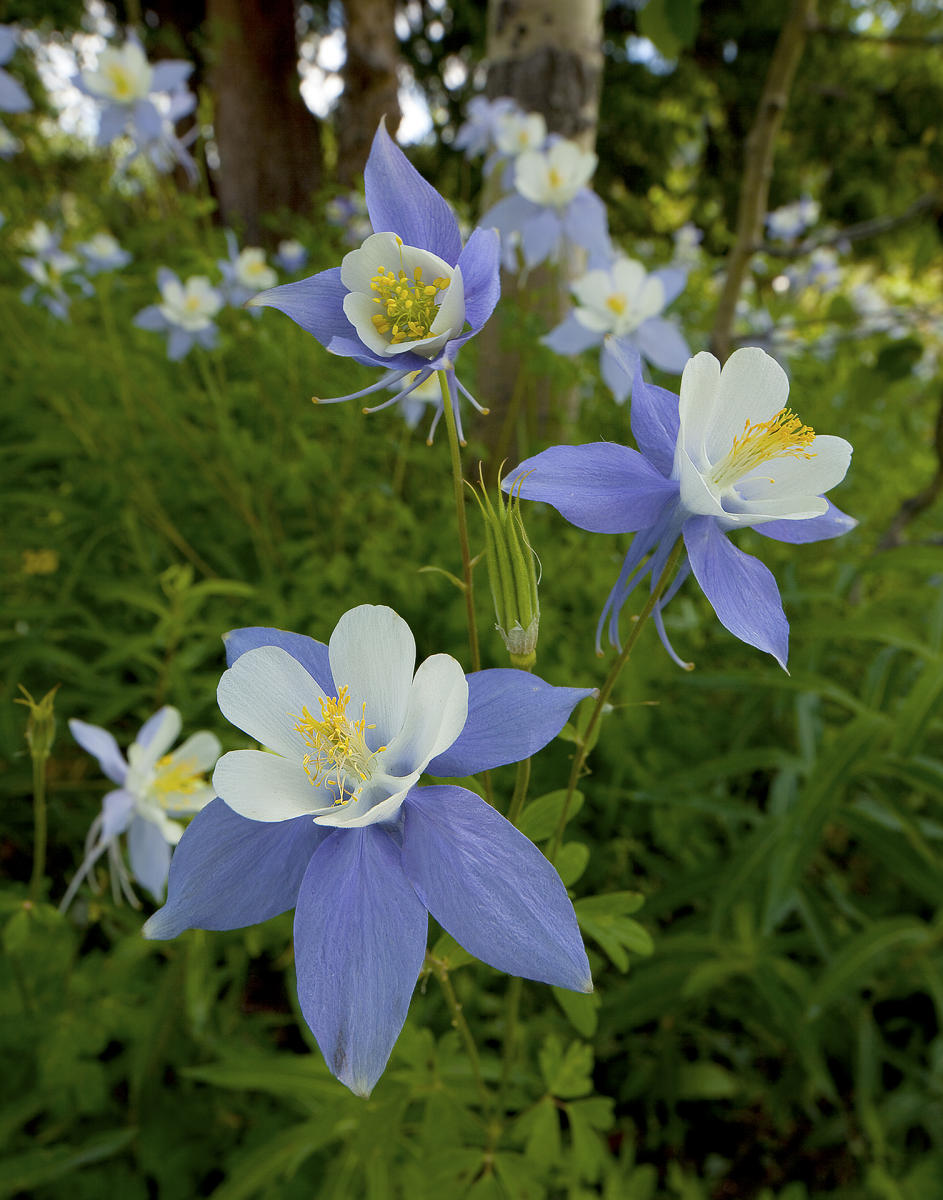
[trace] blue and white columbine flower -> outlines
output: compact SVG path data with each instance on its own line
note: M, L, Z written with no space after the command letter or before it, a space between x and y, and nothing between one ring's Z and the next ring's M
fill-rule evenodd
M137 905L120 849L120 836L126 834L132 876L160 902L163 897L173 847L180 839L184 827L177 818L197 812L211 801L215 792L203 776L214 766L222 748L216 736L204 730L186 739L175 751L170 750L181 731L181 718L176 708L164 707L145 722L124 758L113 736L103 728L72 719L69 728L78 744L97 759L104 774L119 787L104 796L102 810L90 828L83 861L59 907L67 908L83 880L101 856L107 852L116 899L119 887L131 904Z
M365 169L366 203L375 232L344 258L341 266L261 293L250 303L280 309L333 353L379 368L395 368L404 387L378 409L394 403L418 384L407 380L418 372L418 383L427 380L433 371L445 370L459 429L458 391L480 408L454 374L454 362L459 349L480 330L493 311L499 295L499 240L494 230L476 229L463 248L458 223L449 205L407 160L380 124ZM354 399L388 386L386 377L364 390L328 401Z
M277 281L276 271L266 263L264 250L259 247L245 247L240 252L235 235L231 230L227 230L225 236L229 258L217 260L223 279L222 290L229 304L236 307L242 306L262 289L271 288ZM260 315L255 309L252 315Z
M690 348L676 325L660 316L662 310L680 294L686 281L686 272L676 268L667 268L648 274L640 262L621 256L608 268L591 270L570 285L578 304L573 312L541 341L559 353L570 355L601 344L600 369L604 380L620 405L630 393L639 357L662 370L679 374L690 356Z
M510 253L515 248L518 235L526 267L531 268L549 259L559 258L567 242L586 249L592 268L603 264L612 259L605 205L587 186L597 164L597 155L581 149L575 142L560 138L543 150L527 150L518 156L514 165L514 193L497 202L482 219L482 224L494 225L501 234L505 249L505 265L513 269Z
M192 64L182 60L164 60L151 66L139 41L132 34L122 46L107 46L100 54L95 68L82 71L74 81L78 87L96 100L100 107L97 141L100 146L110 145L119 136L126 134L133 140L136 153L145 152L158 170L168 170L177 160L193 175L193 163L174 131L174 123L194 110L196 99L185 84L193 68Z
M0 69L0 112L18 113L30 110L33 106L30 97L20 83L5 70ZM17 36L15 29L10 26L0 25L0 68L9 62L16 50Z
M296 272L303 268L309 257L307 249L300 241L293 239L287 239L279 242L275 257L275 261L281 269L291 274Z
M42 256L20 258L20 264L30 277L31 282L21 293L21 300L28 304L39 304L59 320L66 321L72 298L66 290L66 284L74 285L87 296L93 291L91 283L79 272L80 262L75 256L58 248L57 242Z
M363 605L342 616L327 645L300 635L264 628L237 629L225 638L229 668L222 677L217 696L224 716L272 752L241 750L224 755L213 774L218 798L197 816L182 838L171 864L167 903L143 928L147 937L171 938L188 928L235 929L295 908L294 940L300 1006L333 1074L356 1093L367 1096L381 1074L403 1023L426 950L427 912L471 953L497 969L576 990L591 990L590 972L571 903L554 868L529 840L476 794L456 785L417 786L422 774L458 778L529 756L555 737L586 690L552 687L533 675L508 668L464 675L456 659L436 653L415 669L415 642L407 624L388 607Z
M808 196L804 196L798 200L788 205L783 206L767 214L766 221L767 230L770 237L779 240L794 240L799 237L818 220L820 212L819 203Z
M487 154L496 147L499 128L503 119L509 116L523 116L516 102L507 96L492 100L482 96L475 96L468 102L465 120L459 128L453 143L453 148L464 152L467 158L472 159ZM545 124L539 139L541 146L546 137ZM544 121L539 115L537 120ZM512 153L521 152L516 149Z
M86 242L78 244L77 249L84 261L86 270L92 275L121 269L131 261L131 254L122 248L116 239L109 233L103 231L95 234Z
M159 304L146 307L133 318L133 325L145 330L168 333L168 357L172 362L183 358L195 344L207 349L215 347L218 331L213 319L224 305L222 294L213 287L206 276L191 276L183 284L175 273L167 268L159 268L157 278L162 300Z
M685 666L667 642L661 612L691 571L722 624L739 639L769 653L786 668L789 630L774 577L760 561L736 549L725 535L738 528L755 527L757 532L777 541L805 544L848 532L856 523L822 496L844 478L853 448L836 436L818 436L786 407L789 385L784 369L760 348L735 350L722 369L716 358L702 351L684 369L679 397L636 376L631 409L632 432L640 451L609 442L553 447L521 463L504 481L505 490L518 489L521 496L551 504L571 523L595 533L636 533L618 579L607 600L597 628L597 648L607 621L610 640L618 645L618 616L632 589L648 573L654 586L679 536L686 551L681 567L653 614L663 644L676 662Z

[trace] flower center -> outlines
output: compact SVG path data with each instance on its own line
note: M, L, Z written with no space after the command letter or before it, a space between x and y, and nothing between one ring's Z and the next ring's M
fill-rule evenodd
M439 294L450 286L451 280L443 276L437 277L430 283L424 283L421 266L415 266L411 280L402 268L397 274L380 266L371 280L371 289L378 294L372 300L381 307L381 312L372 316L372 322L378 333L390 336L391 345L407 341L424 340L434 336L431 327L439 311Z
M783 457L811 459L815 456L807 450L815 438L815 432L810 426L804 425L799 417L788 408L784 408L768 421L755 424L746 421L742 434L735 438L729 453L711 470L710 479L719 488L731 485L758 466L770 460Z
M191 795L199 789L205 786L205 779L200 773L196 762L191 759L182 759L172 763L172 754L167 754L157 761L154 768L154 776L149 790L162 808L173 808L181 806L172 802L171 797Z
M131 99L135 94L135 82L122 64L118 63L113 63L106 66L105 73L110 83L113 97L117 100L122 101Z
M621 293L615 293L608 296L605 303L607 308L619 317L625 313L627 306L627 299L625 295Z
M374 764L378 754L387 747L380 746L376 752L370 752L365 739L365 730L376 726L366 724L364 703L361 720L352 722L346 711L350 699L348 686L339 688L337 697L319 698L320 720L313 717L307 708L303 706L301 718L296 718L295 728L314 752L303 756L303 765L312 785L326 784L338 788L339 795L335 803L341 805L356 797L374 773ZM351 785L351 779L358 781Z

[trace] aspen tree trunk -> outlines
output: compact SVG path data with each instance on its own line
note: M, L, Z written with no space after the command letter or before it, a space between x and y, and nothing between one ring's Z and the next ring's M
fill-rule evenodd
M509 95L524 111L543 113L549 131L577 141L585 151L594 149L602 75L602 0L489 0L486 54L487 73L486 92L491 99ZM575 416L575 396L556 395L549 379L520 374L528 371L527 354L506 349L508 321L513 319L506 305L500 308L479 337L479 359L489 367L480 371L480 399L493 410L483 430L492 461L487 465L491 476L504 456L515 461L528 450L515 433L524 408L530 434L549 438L565 419ZM502 272L502 294L513 303L527 296L536 305L543 332L549 332L570 309L568 281L583 268L581 251L560 264L531 271L521 290L512 276ZM494 177L483 198L486 208L498 198Z
M320 128L299 94L294 0L207 0L212 55L210 78L215 100L214 125L221 163L216 187L223 221L240 227L246 240L261 241L261 218L282 208L303 212L308 206L321 178Z
M359 181L379 122L385 115L388 133L395 138L401 115L398 97L400 50L394 27L396 0L344 0L345 15L346 59L342 72L344 88L338 105L336 125L338 148L337 179L340 184L349 187Z

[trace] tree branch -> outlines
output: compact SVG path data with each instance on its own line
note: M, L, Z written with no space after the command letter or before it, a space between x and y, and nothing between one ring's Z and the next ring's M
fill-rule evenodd
M816 14L816 0L794 0L793 8L781 32L771 59L758 109L744 148L744 171L739 198L735 240L727 259L726 275L712 331L711 347L715 355L723 361L729 352L736 305L754 246L761 240L768 201L776 138L781 126L791 87L808 35Z

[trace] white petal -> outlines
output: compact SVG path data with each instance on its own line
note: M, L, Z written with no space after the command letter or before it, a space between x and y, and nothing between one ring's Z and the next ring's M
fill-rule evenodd
M188 738L171 754L168 766L173 767L183 762L192 763L194 775L210 770L215 764L222 750L219 739L208 731L199 731Z
M129 764L141 770L151 767L168 752L180 733L182 726L182 719L178 709L168 706L163 709L160 721L146 747L142 747L136 742L129 748L128 755Z
M296 659L279 647L263 646L246 652L222 675L217 692L218 703L224 717L258 742L300 763L307 748L303 738L294 728L296 718L301 717L304 706L315 716L320 714L319 700L326 694Z
M737 489L742 496L786 497L791 494L798 496L820 496L843 480L850 464L852 447L845 439L831 435L822 435L814 438L808 449L812 457L783 457L767 461L738 482Z
M617 279L613 289L614 268L612 273L601 269L595 269L588 272L571 284L571 290L581 305L595 309L603 309L608 295L614 290L620 290Z
M394 781L397 789L393 792L385 785L385 781L373 780L357 799L345 805L337 805L329 811L320 813L314 818L316 824L328 826L356 828L378 823L391 821L395 819L409 790L419 780L419 771L408 777Z
M468 709L468 685L460 664L448 654L437 654L426 659L419 667L412 682L404 724L399 733L380 757L378 767L391 775L400 776L424 770L430 760L450 747L465 726Z
M683 370L679 397L680 442L693 463L702 468L707 468L706 445L707 435L713 421L720 380L720 364L714 356L707 352L700 352L688 361Z
M665 291L663 282L659 278L652 276L645 281L636 300L634 317L636 325L658 314L664 306Z
M606 333L613 329L615 322L615 316L612 312L604 313L594 308L578 307L574 309L574 315L579 324L593 332Z
M374 303L370 296L362 292L350 292L344 297L343 304L344 312L362 342L376 354L387 355L402 352L403 344L393 346L390 342L389 337L380 333L373 324L372 318L383 310Z
M461 332L465 322L465 308L464 285L461 271L457 266L452 273L452 282L444 294L437 314L430 328L433 334L445 334L449 336L455 336Z
M365 706L367 724L376 728L367 730L366 739L371 749L391 743L404 723L415 662L415 641L407 623L389 607L362 605L347 612L340 619L329 641L329 659L336 688L347 686L350 692L349 717L358 721Z
M680 501L683 508L688 514L722 517L725 511L715 490L711 488L702 474L680 444L676 449L673 477L680 482Z
M731 449L735 437L741 435L747 423L756 424L768 421L787 404L789 389L789 382L786 373L776 360L759 347L743 347L732 354L722 368L715 412L704 444L711 463L718 463Z
M629 296L633 296L642 289L645 282L647 273L642 264L635 260L628 258L620 258L612 267L611 274L617 290L624 292Z
M721 523L727 527L749 527L771 520L790 519L795 520L810 519L824 514L827 510L827 502L820 496L792 496L785 499L764 499L756 501L743 501L733 494L725 496L725 518Z
M333 796L326 788L313 786L303 768L300 757L296 761L260 751L241 750L227 753L218 762L212 779L215 791L233 811L248 819L266 822L276 822L314 813L332 802Z
M399 258L400 239L391 232L374 233L366 239L359 248L348 253L341 262L341 281L350 291L371 292L371 282L381 266L387 271L392 270L396 271Z

